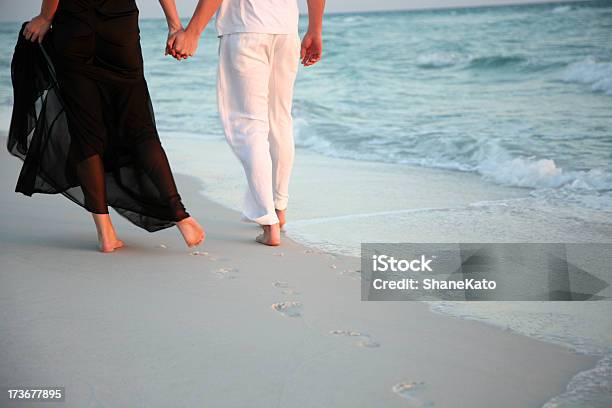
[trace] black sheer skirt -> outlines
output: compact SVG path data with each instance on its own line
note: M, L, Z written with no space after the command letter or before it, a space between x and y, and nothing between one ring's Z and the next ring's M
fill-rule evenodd
M8 150L24 161L15 191L31 196L35 193L61 194L93 213L106 214L110 206L133 223L149 231L164 229L189 216L182 203L156 129L151 101L144 76L138 24L138 11L134 0L62 0L54 18L53 25L41 45L27 41L20 32L11 66L14 95L14 105L9 133Z

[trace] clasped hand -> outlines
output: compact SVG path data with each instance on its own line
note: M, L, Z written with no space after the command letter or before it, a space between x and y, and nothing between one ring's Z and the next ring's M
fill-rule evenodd
M193 56L198 46L199 39L199 35L194 34L189 31L182 28L169 31L166 44L165 55L170 55L179 61Z
M199 35L181 27L175 30L170 30L168 36L166 44L165 55L170 55L178 60L183 60L193 56L198 46L199 39ZM321 59L322 49L322 37L320 31L311 31L309 30L304 37L301 44L301 51L300 55L301 63L307 67L315 64Z

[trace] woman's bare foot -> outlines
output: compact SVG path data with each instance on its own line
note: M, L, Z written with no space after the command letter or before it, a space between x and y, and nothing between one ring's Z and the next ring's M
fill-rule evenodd
M92 214L96 226L100 252L109 253L124 246L124 242L117 238L116 232L113 225L109 214Z
M279 220L279 226L282 231L286 222L286 210L280 210L276 209L275 211Z
M276 246L280 245L280 224L275 224L273 225L262 225L263 233L256 237L256 241L259 243L270 246Z
M196 220L192 217L188 217L178 222L177 226L181 233L188 247L196 246L202 243L205 239L205 231Z

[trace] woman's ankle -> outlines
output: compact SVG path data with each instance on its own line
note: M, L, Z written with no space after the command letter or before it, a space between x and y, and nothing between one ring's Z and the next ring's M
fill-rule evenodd
M115 230L110 217L110 214L102 214L92 213L92 217L94 221L97 230L99 234L103 235L110 234L114 234Z

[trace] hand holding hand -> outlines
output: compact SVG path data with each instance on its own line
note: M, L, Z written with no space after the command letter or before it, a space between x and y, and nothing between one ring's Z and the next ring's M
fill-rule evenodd
M316 63L321 59L322 51L322 35L320 31L313 31L315 32L309 30L305 35L302 41L301 46L301 62L305 67L310 66Z
M44 37L48 31L51 25L51 21L41 15L38 15L31 20L25 27L23 33L24 37L28 40L33 42L37 41L40 43L42 43Z
M181 55L174 50L174 44L178 33L184 30L182 26L175 28L169 28L164 55L170 55L178 60L185 59L188 57L185 55Z
M176 33L174 37L174 43L173 41L172 51L177 54L180 58L174 57L178 59L184 59L193 56L198 46L199 36L188 30L182 30Z

